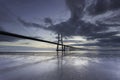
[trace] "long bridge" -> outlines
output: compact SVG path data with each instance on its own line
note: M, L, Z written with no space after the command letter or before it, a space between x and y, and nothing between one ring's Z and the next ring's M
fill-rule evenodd
M36 38L22 35L14 33L4 31L0 31L0 35L4 35L14 37L25 39L32 40L36 41L43 42L51 44L57 45L56 52L57 50L57 57L59 54L58 55L59 51L62 51L62 55L65 55L65 51L68 50L73 49L71 50L75 49L79 49L78 48L68 45L63 44L63 42L62 35L60 34L58 34L58 43L45 40L40 39L36 39ZM61 50L60 48L61 46Z

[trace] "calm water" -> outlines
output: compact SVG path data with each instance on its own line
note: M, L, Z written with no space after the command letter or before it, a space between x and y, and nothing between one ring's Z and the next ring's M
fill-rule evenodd
M120 80L120 57L117 55L97 55L97 54L90 56L90 54L82 55L78 53L76 54L68 54L68 56L62 57L57 58L54 52L54 55L11 55L13 54L7 55L0 55L0 80ZM46 54L48 54L47 52Z

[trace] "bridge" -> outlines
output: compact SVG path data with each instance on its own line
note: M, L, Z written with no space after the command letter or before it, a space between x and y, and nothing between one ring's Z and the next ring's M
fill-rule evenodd
M62 52L63 57L65 55L65 51L76 49L78 49L78 48L68 45L63 44L63 36L60 34L58 34L58 42L56 43L57 42L46 41L48 40L37 39L33 37L26 36L18 34L8 32L4 31L0 31L0 35L4 35L14 37L25 39L37 41L51 44L57 45L56 52L57 50L57 56L59 56L59 51L63 51Z

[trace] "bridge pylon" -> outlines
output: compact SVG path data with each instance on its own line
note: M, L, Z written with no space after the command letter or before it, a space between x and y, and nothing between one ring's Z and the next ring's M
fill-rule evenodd
M65 47L66 47L63 43L63 36L60 34L58 34L58 35L57 39L58 37L58 42L56 52L57 50L57 56L59 56L59 51L62 51L62 56L65 55Z

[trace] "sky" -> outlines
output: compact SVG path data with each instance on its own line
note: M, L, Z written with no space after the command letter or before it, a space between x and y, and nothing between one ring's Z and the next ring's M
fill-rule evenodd
M64 43L70 45L85 48L89 48L95 46L94 48L111 47L109 48L117 47L119 50L120 42L120 13L120 1L118 0L0 0L0 30L14 33L32 37L55 42L58 40L56 38L58 33L62 34L64 37ZM38 48L49 48L53 47L55 48L57 46L49 45L49 46L46 44L33 41L20 39L7 36L0 35L0 46L3 48L7 48L4 46L18 46Z

